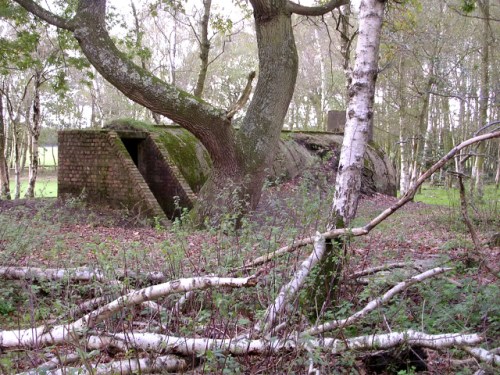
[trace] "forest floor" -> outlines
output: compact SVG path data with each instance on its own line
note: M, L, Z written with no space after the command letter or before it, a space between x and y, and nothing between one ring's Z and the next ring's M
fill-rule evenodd
M0 201L0 267L19 266L66 268L85 266L101 269L112 277L117 269L137 274L154 271L163 273L169 279L209 274L224 275L253 259L300 238L312 235L316 230L323 231L331 197L327 192L327 184L305 178L301 180L267 188L258 211L245 220L241 229L235 231L229 219L222 229L197 230L179 220L166 229L158 223L153 226L128 212L88 206L78 198L64 202L54 199ZM446 277L415 287L347 333L353 335L413 328L431 333L450 332L474 332L482 334L486 339L485 347L494 348L500 346L500 314L498 280L483 264L497 267L500 263L500 248L487 245L488 240L500 227L499 200L470 209L482 245L480 257L472 254L473 246L457 206L441 206L410 202L366 236L350 239L348 247L348 261L345 266L345 285L336 302L335 318L355 311L396 282L416 273L413 266L424 270L439 266L448 266L454 269ZM25 283L20 293L18 280L2 284L0 288L0 328L9 329L54 317L54 298L59 299L57 313L65 312L66 306L81 302L84 298L82 294L48 290L45 286L35 293ZM287 274L310 249L304 248L278 261L273 265L281 272L270 287L274 292L265 293L265 287L258 293L255 303L249 290L245 296L235 296L234 312L213 293L206 307L214 333L224 327L224 321L237 317L242 323L254 320L256 312L249 309L249 299L258 308L268 303ZM267 360L215 358L198 372L212 373L232 369L228 372L299 373L304 359L300 356ZM364 356L334 358L319 358L320 367L331 373L369 373L369 364L360 360ZM474 365L456 367L449 352L428 352L428 374L457 373L473 373ZM396 198L379 195L362 198L354 226L361 225L394 203ZM395 262L406 262L410 268L387 272L354 285L349 284L347 275L363 269ZM17 372L29 367L23 354L0 354L0 365L10 364ZM196 319L206 321L207 317L198 310ZM406 372L388 372L400 374L413 373L409 366Z

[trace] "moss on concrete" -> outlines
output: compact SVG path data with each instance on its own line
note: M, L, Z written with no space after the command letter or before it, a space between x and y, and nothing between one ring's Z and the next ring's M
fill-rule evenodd
M179 169L186 181L194 192L198 193L208 176L211 166L211 161L207 151L195 137L188 131L178 126L164 126L126 118L114 120L105 125L105 129L114 130L118 132L123 131L136 131L152 133L157 135L156 139L160 141L161 145L166 149L172 161Z
M159 140L166 149L173 161L179 169L192 190L197 194L206 180L210 169L211 162L207 152L196 138L186 130L172 127L163 129L159 133Z

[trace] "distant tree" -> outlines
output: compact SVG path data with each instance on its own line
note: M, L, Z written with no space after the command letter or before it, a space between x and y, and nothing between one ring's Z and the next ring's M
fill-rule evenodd
M3 95L0 91L0 185L0 199L10 199L9 177L6 156L6 146L5 125L4 114Z

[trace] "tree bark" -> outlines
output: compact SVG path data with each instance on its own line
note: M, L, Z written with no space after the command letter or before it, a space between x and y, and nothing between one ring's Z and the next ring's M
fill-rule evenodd
M5 131L5 125L3 111L3 96L4 95L0 94L0 185L0 198L5 199L10 199L9 177L6 158L5 153L6 149L5 146L6 142Z
M478 128L482 127L488 123L489 82L489 56L490 28L489 21L490 11L489 0L482 0L477 2L482 16L483 30L481 45L481 70L480 87L479 110ZM478 148L474 168L475 172L474 177L475 192L479 198L482 198L484 192L483 185L484 166L486 147L485 143L481 143Z
M36 71L34 82L34 92L32 122L28 136L31 140L30 145L30 155L29 174L28 187L24 197L29 198L35 198L35 186L38 173L39 161L39 149L38 145L41 128L41 119L40 96L40 88L42 84L42 74Z
M385 1L375 0L365 0L360 2L359 25L359 34L356 49L356 54L349 91L349 102L347 112L347 123L339 162L338 175L336 180L335 195L328 225L329 229L348 226L356 213L359 198L364 155L368 139L369 129L373 116L373 111L375 87L378 71L378 55L382 22L385 5Z
M377 80L380 39L385 2L380 0L362 0L360 4L359 21L359 34L356 47L356 56L349 83L348 94L349 100L346 116L347 120L335 186L335 194L326 230L333 230L337 228L347 228L355 216L359 199L361 187L362 170L364 165L364 156L369 138L369 132L373 119L373 110L376 78ZM326 306L330 304L336 298L346 254L345 244L342 238L334 241L327 242L327 252L322 262L318 265L319 269L314 279L314 290L309 297L317 308L316 315L320 315Z
M259 58L259 76L254 95L239 131L233 128L225 110L216 108L198 98L163 81L135 64L116 48L105 27L106 0L79 0L75 18L67 20L50 13L31 0L14 0L45 21L72 32L79 43L84 54L104 78L129 98L151 110L169 118L191 132L206 148L213 162L212 172L200 193L194 211L199 223L207 218L214 223L219 222L225 211L236 216L256 207L260 197L266 169L273 159L286 113L293 94L298 68L298 59L291 21L292 13L308 15L322 15L341 5L346 4L346 0L336 0L319 7L304 7L287 0L250 0L253 7Z
M199 53L200 61L200 68L194 93L195 96L201 98L203 93L208 69L209 58L209 54L211 46L208 36L208 29L212 0L203 0L204 12L200 24L200 35L199 39L200 55Z

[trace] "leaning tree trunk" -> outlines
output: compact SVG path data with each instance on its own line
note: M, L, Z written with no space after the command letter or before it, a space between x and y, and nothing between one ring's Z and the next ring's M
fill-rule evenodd
M360 4L359 21L359 33L354 64L350 79L348 90L349 101L346 116L347 120L335 186L335 194L326 230L348 227L356 214L361 188L362 173L366 148L369 138L369 133L373 118L373 113L375 85L377 77L380 39L385 2L380 0L362 0ZM341 275L345 255L342 240L329 244L326 255L315 278L314 297L315 305L323 311L324 307L335 297Z
M5 143L6 139L5 134L5 125L3 113L3 97L0 93L0 185L0 198L10 199L9 177L7 163L5 153Z
M32 126L28 135L31 139L30 146L30 157L29 172L28 187L24 197L28 198L34 198L35 194L35 186L38 173L39 161L39 143L41 120L40 115L40 100L41 74L37 72L35 79L34 86L34 98L33 103Z

